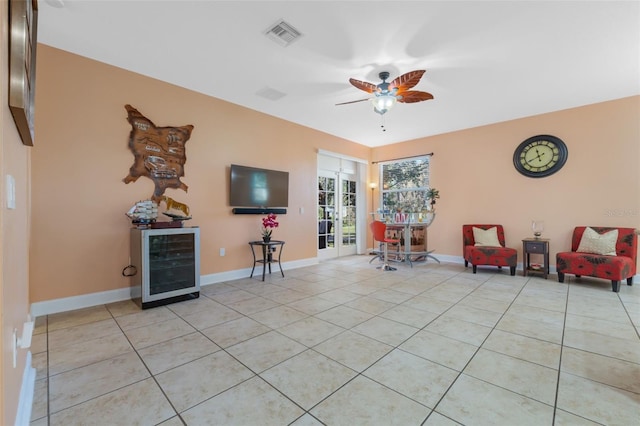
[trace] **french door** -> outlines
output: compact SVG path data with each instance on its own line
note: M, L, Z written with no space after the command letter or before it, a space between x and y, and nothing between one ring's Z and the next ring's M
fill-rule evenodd
M355 175L331 171L318 170L318 257L322 259L356 254L357 232L356 222L357 218L357 181Z

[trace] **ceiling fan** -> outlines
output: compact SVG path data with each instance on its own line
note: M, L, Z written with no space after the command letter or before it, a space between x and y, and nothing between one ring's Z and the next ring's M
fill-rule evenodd
M352 78L348 80L352 85L359 89L374 95L374 97L336 104L337 105L342 105L366 101L370 100L373 103L375 112L382 115L394 106L396 102L407 103L414 103L423 101L433 99L433 95L427 92L408 90L414 87L420 80L426 70L416 70L407 73L396 78L390 82L385 81L389 78L390 73L385 71L378 73L382 83L376 85L371 83L360 81Z

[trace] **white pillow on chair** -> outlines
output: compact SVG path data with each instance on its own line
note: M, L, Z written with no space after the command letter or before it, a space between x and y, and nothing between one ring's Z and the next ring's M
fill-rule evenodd
M600 234L590 227L586 227L581 239L577 252L589 253L603 255L609 255L616 256L616 245L618 238L618 230L616 229L610 231L603 234Z
M497 227L492 227L486 230L476 227L472 227L475 242L474 246L484 246L501 247L497 234Z

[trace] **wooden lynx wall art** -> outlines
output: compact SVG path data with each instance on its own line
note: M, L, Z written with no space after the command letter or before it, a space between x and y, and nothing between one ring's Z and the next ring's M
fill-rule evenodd
M187 193L188 187L179 180L184 174L184 165L186 161L185 144L189 138L194 127L190 125L179 127L156 127L154 123L130 105L125 105L128 115L128 120L132 127L129 139L129 147L134 155L134 163L131 167L129 173L123 180L127 184L135 181L141 176L145 176L153 180L155 187L152 198L157 204L161 201L166 188L182 189Z

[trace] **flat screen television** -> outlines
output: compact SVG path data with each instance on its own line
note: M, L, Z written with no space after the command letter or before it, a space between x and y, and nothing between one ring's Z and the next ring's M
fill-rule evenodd
M288 195L289 173L287 172L235 165L232 164L230 168L230 181L229 202L231 207L254 207L263 208L288 207Z

